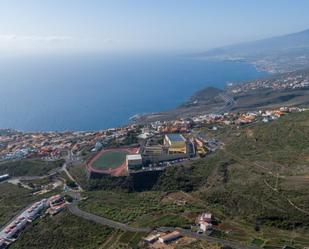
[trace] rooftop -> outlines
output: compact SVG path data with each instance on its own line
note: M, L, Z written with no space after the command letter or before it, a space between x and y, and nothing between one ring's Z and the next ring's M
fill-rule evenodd
M180 134L168 134L166 135L170 141L176 142L185 141L185 138Z
M141 154L130 154L132 155L127 155L127 160L142 160Z

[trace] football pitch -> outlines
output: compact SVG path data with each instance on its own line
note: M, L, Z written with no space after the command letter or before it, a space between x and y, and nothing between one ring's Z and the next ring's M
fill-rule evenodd
M92 165L94 169L107 169L111 168L113 169L118 167L124 164L122 163L125 163L126 157L126 155L129 153L125 151L106 151L95 161L94 161Z

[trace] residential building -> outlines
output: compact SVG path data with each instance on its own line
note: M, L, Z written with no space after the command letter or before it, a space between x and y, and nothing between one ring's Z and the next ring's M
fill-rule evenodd
M162 235L159 239L159 242L164 243L168 243L178 239L181 237L181 233L177 231L173 231L175 232L172 232L163 236Z

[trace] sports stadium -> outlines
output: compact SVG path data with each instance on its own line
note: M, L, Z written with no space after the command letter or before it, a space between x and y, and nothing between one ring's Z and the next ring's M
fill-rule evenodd
M105 149L99 152L93 157L89 160L86 166L90 177L95 176L104 175L108 174L109 175L118 176L125 175L127 170L127 166L126 157L128 155L136 154L139 152L139 148L113 148L109 149Z

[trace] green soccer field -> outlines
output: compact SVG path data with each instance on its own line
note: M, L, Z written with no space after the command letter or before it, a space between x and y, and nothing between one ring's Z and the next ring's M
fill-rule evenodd
M116 168L120 166L125 162L127 153L126 151L108 151L103 154L92 164L93 168L100 169Z

